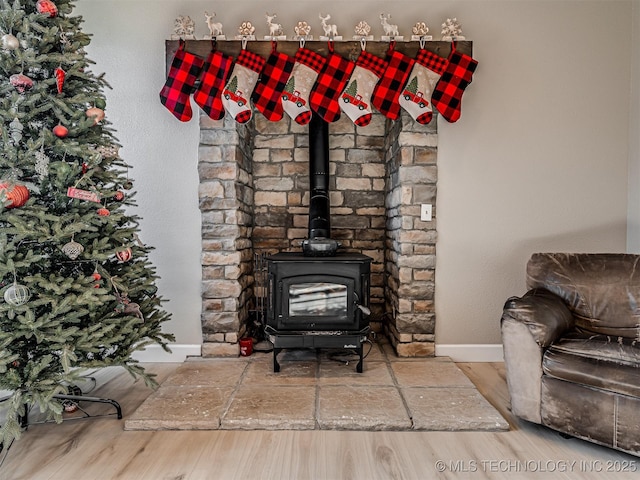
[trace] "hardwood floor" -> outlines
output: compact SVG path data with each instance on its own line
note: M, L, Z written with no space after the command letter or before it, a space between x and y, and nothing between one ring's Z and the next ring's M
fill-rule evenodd
M617 479L638 478L640 459L575 439L564 439L553 431L517 419L510 414L504 367L502 363L468 363L459 365L480 391L508 421L511 427L509 432L370 432L334 431L123 431L123 422L115 417L72 421L56 424L32 425L12 447L0 471L0 480L73 479L91 480L106 479L153 479L290 480L377 479L522 478ZM110 369L96 375L100 387L90 395L118 399L126 419L151 392L140 382L135 383L123 370ZM178 364L151 364L147 370L156 373L160 382L173 372Z

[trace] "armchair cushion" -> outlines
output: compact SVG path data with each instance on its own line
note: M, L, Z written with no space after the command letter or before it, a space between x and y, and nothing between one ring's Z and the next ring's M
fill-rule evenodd
M640 256L630 254L539 253L533 254L527 265L527 287L532 288L544 288L561 297L575 316L576 325L585 330L606 335L621 336L640 340Z
M621 337L612 337L604 335L599 335L576 329L566 334L548 348L543 357L543 372L551 377L620 394L640 397L640 346L636 341Z

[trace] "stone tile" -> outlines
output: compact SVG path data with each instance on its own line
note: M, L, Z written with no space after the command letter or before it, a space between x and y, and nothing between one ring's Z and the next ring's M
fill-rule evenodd
M393 386L394 384L386 362L368 362L365 360L362 373L357 373L356 370L357 359L347 364L325 359L320 365L318 385L382 385Z
M397 389L393 387L377 386L373 387L359 386L333 386L329 385L319 387L319 403L317 419L320 429L375 430L398 430L411 428L411 422L401 397Z
M365 363L369 361L385 361L387 357L383 350L381 345L375 342L371 344L365 344L364 347ZM369 346L372 348L369 351Z
M217 359L214 361L189 361L182 364L178 368L163 384L169 386L196 386L200 385L221 387L222 386L236 386L239 382L241 376L247 366L247 362L229 359Z
M242 385L235 394L227 411L221 419L221 429L244 429L248 430L259 429L277 430L282 429L315 429L315 420L316 386L254 386Z
M421 362L415 362L393 361L390 364L398 384L402 387L412 387L416 386L435 387L473 387L472 383L456 365L450 361L435 361L428 359Z
M446 388L434 387L430 388L417 387L401 389L412 417L415 430L459 431L464 430L486 431L509 430L508 423L486 399L474 388Z
M220 418L233 391L233 387L172 386L163 385L161 388L150 396L125 422L125 430L185 430L218 429L220 425Z
M242 380L242 384L246 386L257 385L280 385L311 386L315 385L316 379L317 361L307 361L291 362L282 367L279 373L273 373L273 362L257 361L250 364L245 375Z
M273 363L273 355L271 351L256 351L255 347L254 345L254 349L251 355L245 358L251 362L262 362ZM265 349L271 348L264 344L260 344L260 348Z

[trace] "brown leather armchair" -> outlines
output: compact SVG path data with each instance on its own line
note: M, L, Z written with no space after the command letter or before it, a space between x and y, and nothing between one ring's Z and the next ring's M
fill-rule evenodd
M539 253L532 256L527 265L527 292L524 296L508 298L503 310L501 326L505 362L512 412L519 417L576 437L640 456L640 255L622 254L583 254Z

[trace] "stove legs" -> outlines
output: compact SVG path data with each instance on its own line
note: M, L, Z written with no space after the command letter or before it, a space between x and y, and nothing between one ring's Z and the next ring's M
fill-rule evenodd
M280 372L280 365L277 360L277 355L284 349L282 348L275 348L274 346L273 351L273 369L274 373L276 373Z
M359 357L359 361L357 365L356 366L356 372L358 373L362 373L363 371L363 358L364 360L363 353L363 345L361 342L360 345L358 349L357 349Z
M359 348L356 349L359 359L359 360L356 366L356 373L363 373L363 363L364 357L363 353L364 351L363 344L360 344ZM276 357L282 352L283 348L277 348L273 347L273 372L276 373L280 372L280 365Z
M314 348L318 351L323 348L334 349L342 349L354 352L358 355L358 362L356 366L357 373L363 373L364 349L364 344L367 340L370 329L369 325L357 332L347 331L335 332L331 331L308 334L295 331L279 332L269 325L264 329L268 339L273 346L273 373L280 373L281 367L277 357L284 349Z

